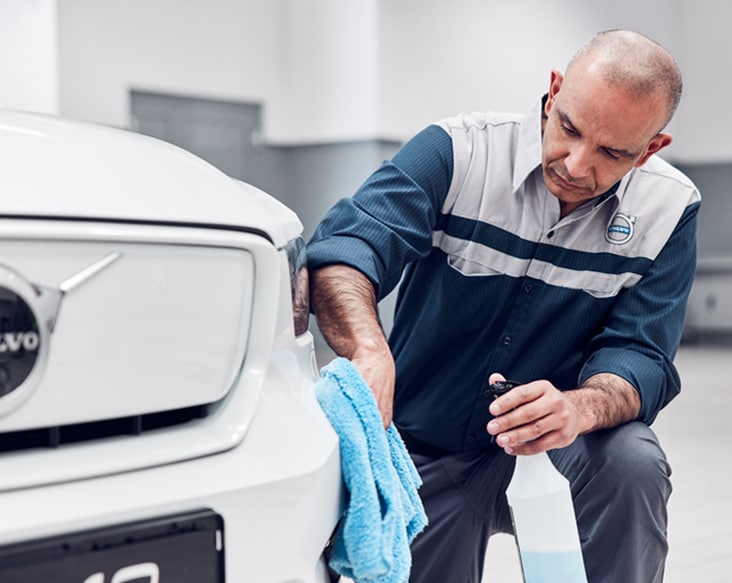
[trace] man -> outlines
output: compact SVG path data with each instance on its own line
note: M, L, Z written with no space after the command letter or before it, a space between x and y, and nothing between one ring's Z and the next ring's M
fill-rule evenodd
M667 546L666 531L670 468L649 424L681 388L673 360L680 339L687 298L695 269L695 241L699 194L689 179L654 155L672 142L665 130L682 93L680 73L671 55L647 37L626 30L596 34L571 60L564 75L552 70L548 94L525 116L489 113L454 117L424 129L369 178L352 199L342 200L325 216L309 245L314 310L325 338L337 353L351 359L373 390L385 425L395 421L425 482L420 492L431 524L413 543L413 582L480 582L486 545L491 533L513 531L504 495L516 456L546 451L571 484L589 582L642 583L662 582ZM393 328L388 344L379 324L376 304L401 280ZM525 384L494 401L486 388L502 375Z

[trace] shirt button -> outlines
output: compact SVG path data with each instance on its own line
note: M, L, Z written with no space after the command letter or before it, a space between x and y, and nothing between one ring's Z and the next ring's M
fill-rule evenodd
M534 284L528 283L523 288L525 293L530 293L533 289L533 285Z
M469 443L473 443L475 440L474 434L473 436L472 434L467 437L467 442Z
M502 340L502 344L506 346L510 345L512 341L512 338L509 336L504 336Z

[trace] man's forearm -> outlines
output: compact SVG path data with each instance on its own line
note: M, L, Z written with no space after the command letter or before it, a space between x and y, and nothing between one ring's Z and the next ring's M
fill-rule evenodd
M336 353L350 359L355 358L363 350L383 350L386 346L386 340L379 319L375 291L370 281L359 271L349 266L338 264L324 267L317 270L312 274L311 285L311 300L320 330L328 343Z
M614 427L636 419L640 411L640 398L635 388L623 378L611 373L601 373L588 378L580 387L575 390L565 393L573 403L582 417L580 433L586 433L600 429Z
M311 288L312 304L318 320L318 325L327 342L336 353L351 360L373 392L385 427L389 426L392 419L395 372L394 360L379 320L376 296L372 283L360 271L345 265L332 265L316 270L313 275Z

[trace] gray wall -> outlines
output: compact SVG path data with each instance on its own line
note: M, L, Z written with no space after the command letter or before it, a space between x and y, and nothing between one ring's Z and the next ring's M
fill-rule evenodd
M732 256L732 163L711 163L707 164L677 164L678 168L685 172L697 185L702 195L702 206L700 211L698 241L700 258L715 257L723 255Z
M275 196L298 214L305 227L305 236L309 237L328 208L340 198L350 196L370 173L397 150L399 142L374 139L313 144L275 145L266 143L261 132L263 112L261 104L134 90L129 91L132 125L136 131L170 142L198 155L231 176L248 182Z
M295 211L303 222L306 239L310 237L321 218L334 203L341 198L351 196L370 173L398 149L399 143L380 140L302 146L280 147L267 146L264 150L265 178L261 183L256 185L276 197ZM316 356L321 367L335 356L324 341L314 320L311 320L310 329L315 338ZM391 329L396 291L380 302L379 308L382 324L387 332Z
M732 215L732 163L709 163L705 164L677 164L696 183L702 195L702 204L699 215L698 232L698 263L695 280L690 297L686 318L684 340L690 342L730 343L732 339L732 230L730 226Z
M296 212L303 223L306 237L311 235L315 227L327 210L340 198L351 196L364 180L386 159L390 158L400 145L396 142L377 140L277 147L268 145L265 149L266 179L257 185L282 201Z

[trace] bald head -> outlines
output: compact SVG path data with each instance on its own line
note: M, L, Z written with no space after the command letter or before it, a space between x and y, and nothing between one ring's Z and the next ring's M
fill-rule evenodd
M651 39L639 33L622 30L612 30L599 33L590 38L572 58L567 68L566 76L571 78L573 70L582 66L596 68L607 82L624 89L639 98L661 97L666 109L663 125L659 130L666 126L671 119L679 103L682 90L682 80L680 71L675 61L668 51Z

